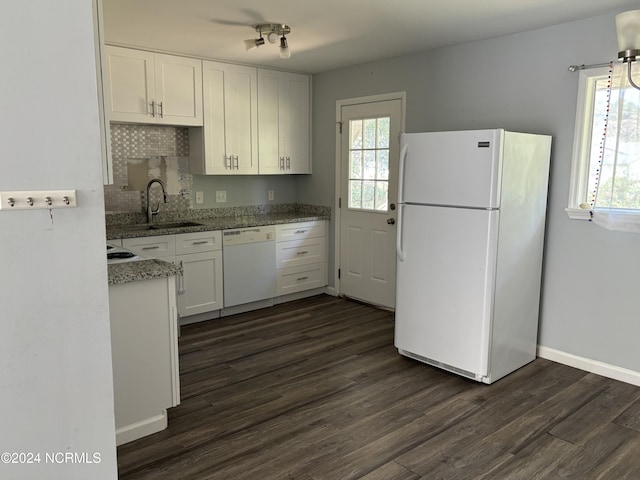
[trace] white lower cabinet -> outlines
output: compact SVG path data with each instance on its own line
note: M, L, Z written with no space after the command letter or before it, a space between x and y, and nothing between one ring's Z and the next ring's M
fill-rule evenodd
M176 298L174 277L160 277L109 286L109 299L114 390L116 444L120 445L165 429L167 425L167 409L180 404Z
M181 318L192 317L193 321L201 321L197 315L223 310L224 303L222 239L221 231L202 232L123 239L122 246L142 256L164 260L182 266L183 275L176 277L177 305L178 314ZM327 222L322 220L307 222L276 225L276 297L323 287L327 285L327 247L326 240Z
M326 258L326 221L313 221L300 223L277 225L276 231L277 295L284 295L321 287L327 285Z
M216 231L200 232L146 237L123 240L123 247L143 256L159 258L182 266L183 274L176 279L178 312L181 318L193 315L211 312L222 309L223 305L222 252L221 231Z
M222 244L220 231L211 231L176 235L176 263L182 266L183 274L178 281L178 311L181 317L205 313L221 309L223 304Z
M161 235L157 236L134 238L126 238L122 240L122 246L127 249L143 257L154 258L159 258L166 261L173 262L173 258L175 255L175 235Z
M326 285L326 263L315 263L317 264L304 265L280 269L277 276L277 291L278 295L284 295L321 287Z

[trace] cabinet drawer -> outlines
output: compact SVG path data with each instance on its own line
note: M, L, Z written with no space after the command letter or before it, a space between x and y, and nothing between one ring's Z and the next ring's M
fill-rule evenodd
M180 234L176 235L176 240L175 251L176 255L180 255L194 253L219 250L222 248L221 235L221 231L210 231L208 232L201 232Z
M317 221L276 225L276 241L285 241L316 237L325 237L325 226L324 221Z
M123 239L123 247L128 249L142 256L158 258L166 257L175 255L175 235L163 235L161 236L145 237L137 238Z
M276 243L276 262L277 268L283 268L301 265L305 265L313 263L324 262L325 258L325 240L323 237Z
M326 284L326 279L325 271L326 267L324 262L314 264L288 268L279 270L277 277L277 295L283 295L320 287Z

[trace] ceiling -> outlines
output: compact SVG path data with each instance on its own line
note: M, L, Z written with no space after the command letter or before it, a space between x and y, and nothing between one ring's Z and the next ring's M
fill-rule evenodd
M102 0L105 38L108 43L233 62L258 65L284 70L315 73L389 57L508 34L567 22L601 14L637 8L637 1L621 0L460 0L278 0L261 1L253 0ZM266 44L256 49L246 51L243 40L257 37L253 26L260 23L283 23L292 27L288 39L292 54L290 59L280 59L277 45Z

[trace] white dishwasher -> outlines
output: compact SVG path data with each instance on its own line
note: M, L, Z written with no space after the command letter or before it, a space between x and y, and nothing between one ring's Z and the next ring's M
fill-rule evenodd
M224 290L224 307L230 307L275 297L277 283L276 270L275 226L260 226L223 231L223 268Z

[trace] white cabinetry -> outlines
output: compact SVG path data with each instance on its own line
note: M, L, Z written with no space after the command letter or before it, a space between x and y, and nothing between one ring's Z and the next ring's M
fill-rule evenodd
M158 258L170 262L181 265L184 273L177 278L178 304L178 314L183 317L220 310L223 306L222 253L221 231L202 232L123 239L123 247L128 249L142 256Z
M120 445L167 428L166 409L180 404L176 294L174 277L161 277L109 286L109 299L114 390L116 444Z
M258 69L258 145L259 173L264 174L311 173L310 158L310 77L306 75L260 69Z
M223 305L222 248L220 231L211 231L176 235L176 262L182 266L183 273L178 282L178 310L181 317L209 312L221 309Z
M322 221L277 225L276 231L277 295L284 295L324 286L327 282L326 265L326 222Z
M140 256L152 258L158 258L173 263L175 254L175 235L161 235L157 236L134 238L126 238L122 240L122 246L127 249L132 251Z
M173 125L202 126L202 60L154 53L112 46L105 46L105 68L106 106L109 120L116 122L151 123Z
M203 61L203 106L204 112L203 129L191 129L190 134L190 173L201 174L258 174L257 129L257 69L253 67Z

